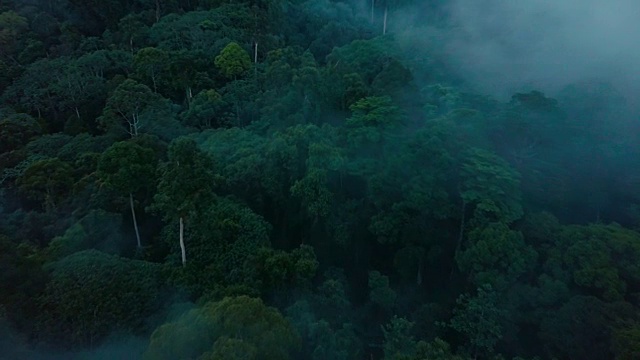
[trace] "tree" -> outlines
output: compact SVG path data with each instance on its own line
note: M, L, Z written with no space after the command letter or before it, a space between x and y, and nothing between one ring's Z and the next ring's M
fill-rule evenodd
M462 201L458 242L456 248L456 254L461 247L467 222L466 216L469 206L473 207L473 221L475 226L482 226L492 222L502 222L509 224L518 219L524 214L521 204L520 178L519 173L512 169L506 161L491 152L476 148L472 148L463 153L464 159L461 171L461 182L459 186L459 194Z
M58 107L56 96L52 85L56 83L58 74L62 73L67 59L63 58L57 58L53 59L42 59L32 63L27 66L19 78L15 79L2 95L3 101L14 106L24 112L29 112L41 118L43 114L51 116L52 120L56 120ZM51 127L55 130L57 124L53 123Z
M524 212L520 203L521 195L519 173L509 166L504 160L493 153L475 148L467 151L461 171L462 179L460 192L463 202L467 206L475 206L474 217L481 222L502 221L509 224L521 217Z
M108 128L113 127L122 129L133 138L141 134L142 129L153 127L152 121L156 121L159 114L164 111L167 111L168 105L167 101L159 95L154 93L145 85L140 84L133 80L127 79L116 88L108 99L101 118L102 125Z
M156 360L186 358L213 359L234 359L234 353L242 359L269 360L286 360L290 358L290 354L299 347L299 336L288 321L274 308L268 307L259 299L243 296L225 298L220 301L207 303L203 307L189 311L174 322L161 325L151 336L149 346L144 355L144 360ZM222 353L226 348L232 353Z
M120 214L109 213L103 210L92 210L74 224L67 228L63 235L57 236L51 240L42 255L48 261L56 261L73 254L84 250L93 249L112 254L122 253L122 218Z
M397 295L395 291L389 286L389 278L377 271L371 271L369 274L370 301L386 311L391 312L391 311L395 304Z
M170 144L168 150L168 161L160 166L158 191L154 198L153 208L164 212L166 220L178 218L180 226L180 242L183 266L186 266L186 251L184 237L184 221L190 217L196 216L212 202L214 198L213 187L215 180L213 173L213 164L211 158L199 149L194 141L185 137L179 137Z
M158 161L153 150L139 145L130 141L123 141L115 143L102 154L99 160L97 169L99 177L105 185L123 194L128 194L130 207L137 241L137 245L139 249L142 247L134 205L134 198L133 194L143 189L148 189L152 187Z
M375 151L374 154L381 155L388 134L391 130L398 129L402 124L403 120L403 116L400 108L395 105L390 97L386 96L380 97L368 97L361 99L349 107L352 113L346 124L349 139L356 151L361 150L370 150Z
M229 78L237 79L237 77L245 73L251 66L251 61L247 52L235 42L231 42L225 47L215 59L215 64L221 71L223 75Z
M494 223L487 226L472 230L469 235L469 246L458 254L456 259L461 271L469 274L471 280L475 285L490 284L496 289L503 290L516 283L518 279L535 265L537 254L531 247L526 245L521 233L511 230L504 223Z
M47 266L52 278L39 300L42 311L39 317L39 327L43 334L47 334L49 340L56 341L64 347L71 346L89 346L98 344L105 337L115 331L127 331L139 333L145 330L145 320L159 309L162 302L160 294L161 279L158 266L147 262L126 259L92 250L86 250L69 256Z
M63 109L72 109L77 117L77 120L81 120L80 108L93 100L104 98L106 92L104 79L89 72L85 67L81 66L76 62L70 62L65 67L62 73L57 76L57 82L52 85L53 90L60 99L59 106Z
M161 85L162 73L168 71L169 56L166 52L160 49L151 47L147 47L140 50L136 53L133 59L134 61L134 68L137 75L144 80L152 82L154 92L158 92L158 86Z
M548 312L541 321L539 336L545 345L550 357L592 360L614 358L613 353L615 348L612 343L616 323L620 325L637 319L637 310L628 304L622 303L607 304L592 296L574 296L563 305Z
M6 117L0 120L0 153L7 153L11 151L17 150L27 144L27 142L42 132L40 125L37 121L27 114L17 114Z
M17 62L16 53L20 48L21 40L25 37L24 34L28 31L29 25L28 20L13 11L8 11L0 13L0 50L0 59L4 58L13 62Z
M384 338L384 346L385 359L393 360L394 359L410 359L415 352L416 348L416 342L411 334L414 323L402 318L394 316L388 324L382 327Z
M270 225L260 216L243 204L230 198L216 197L201 205L196 214L190 218L188 232L189 260L185 268L173 271L172 275L175 282L186 288L194 298L207 293L224 293L226 287L243 286L259 291L268 289L272 286L282 286L279 282L262 281L269 277L270 271L261 266L264 248L269 246ZM166 228L163 235L173 251L169 263L175 263L173 254L181 254L181 250L175 241L179 229L172 226Z
M27 197L41 202L45 210L50 211L54 211L59 201L63 200L73 186L73 179L72 168L68 163L64 162L57 158L52 158L37 161L31 164L17 180L18 187Z
M446 342L439 338L435 338L434 340L428 343L424 341L421 341L417 343L416 355L415 360L463 360L463 357L459 356L453 354L451 350L451 346Z
M454 317L449 321L449 326L465 336L467 340L466 346L468 353L474 360L480 355L491 355L497 343L503 336L503 328L502 323L507 315L505 311L500 309L498 302L498 293L493 290L490 285L483 285L477 289L477 294L472 297L468 295L463 295L458 298L457 302L458 306L454 311Z
M576 286L608 302L619 301L624 299L630 289L634 289L640 286L640 269L635 265L640 258L640 233L615 224L607 225L594 225L585 226L569 226L562 228L557 237L558 241L555 247L549 251L547 258L547 268L559 271L566 271L572 280L569 285Z
M226 103L223 101L222 96L216 91L212 89L199 92L193 99L188 109L181 114L181 118L185 125L194 126L200 129L224 127L231 125L227 114L224 113Z

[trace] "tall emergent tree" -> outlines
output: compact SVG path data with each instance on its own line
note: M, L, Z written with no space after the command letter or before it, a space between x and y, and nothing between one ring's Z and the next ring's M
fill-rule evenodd
M122 141L114 144L103 153L99 160L97 169L99 177L105 185L123 194L128 194L137 241L138 248L142 247L134 205L134 198L133 194L141 190L152 186L158 160L153 150L139 145L131 141Z
M215 59L215 64L220 70L225 77L230 78L237 79L238 76L243 74L251 67L251 61L248 54L241 46L234 42L231 42L225 47Z
M102 124L105 128L119 128L123 130L133 138L141 134L141 130L150 127L150 119L155 118L168 107L168 102L145 85L140 84L133 80L127 79L118 86L108 98L100 120Z
M180 244L183 266L186 266L186 251L184 239L184 226L185 220L202 212L214 199L213 185L215 178L213 172L213 161L208 155L200 150L194 140L186 137L179 137L169 145L168 154L168 161L160 167L160 180L158 186L158 192L155 196L153 207L164 213L167 220L178 218L180 226Z

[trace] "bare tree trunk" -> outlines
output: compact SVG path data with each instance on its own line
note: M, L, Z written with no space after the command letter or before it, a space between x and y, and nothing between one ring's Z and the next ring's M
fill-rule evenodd
M152 71L152 75L151 77L152 79L154 92L157 93L157 85L155 71Z
M191 105L191 101L193 97L192 90L190 86L187 86L185 90L186 98L188 107L189 109Z
M160 6L160 0L156 0L155 3L156 7L155 11L156 23L159 22L160 18L161 11Z
M387 34L386 33L387 25L388 7L389 6L385 6L384 14L383 27L383 35Z
M416 282L416 283L418 286L422 284L422 256L420 256L418 267Z
M465 220L466 206L466 202L463 200L461 211L461 219L459 233L456 249L455 253L457 254L461 247L461 244L463 240L464 232Z
M256 39L255 43L254 54L254 79L256 82L257 84L257 66L258 48L258 43ZM252 120L253 122L253 119Z
M238 101L236 99L235 103L236 115L236 120L237 126L240 126L240 122L239 109Z
M465 219L466 207L467 203L463 200L461 210L461 220L460 225L459 234L454 255L454 260L460 250L464 235ZM450 275L450 280L453 276L455 271L455 264L452 268Z
M371 22L373 25L374 21L374 8L375 0L371 0Z
M180 217L179 221L180 223L180 243L182 259L182 264L184 268L186 265L186 252L184 240L184 224L183 217Z
M137 245L138 249L142 248L140 236L137 221L134 205L133 196L131 192L129 195L130 200L130 204L132 215L135 232L136 233Z
M254 53L254 63L257 64L258 50L258 43L256 40L255 44Z

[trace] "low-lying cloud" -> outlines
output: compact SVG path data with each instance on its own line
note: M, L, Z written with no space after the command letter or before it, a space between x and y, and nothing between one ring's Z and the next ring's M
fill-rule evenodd
M640 1L636 0L470 0L452 0L448 8L449 17L445 48L450 65L481 90L502 97L524 90L535 88L553 94L569 83L595 79L609 81L626 95L628 101L640 105L635 99L637 90L640 90Z

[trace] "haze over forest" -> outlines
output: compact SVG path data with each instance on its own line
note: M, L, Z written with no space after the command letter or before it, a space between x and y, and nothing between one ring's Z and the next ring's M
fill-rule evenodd
M640 1L381 0L0 0L0 359L289 360L449 360L640 359L640 46Z
M597 80L610 82L623 92L630 102L637 106L637 96L640 73L637 65L640 61L640 54L635 35L640 33L640 24L637 20L640 15L640 3L632 0L619 0L604 2L594 0L578 1L552 1L540 0L524 1L492 0L486 1L456 0L447 5L451 28L443 29L448 40L446 46L451 61L461 67L465 78L481 85L483 90L503 96L510 95L515 91L536 89L555 94L569 84L587 80Z

